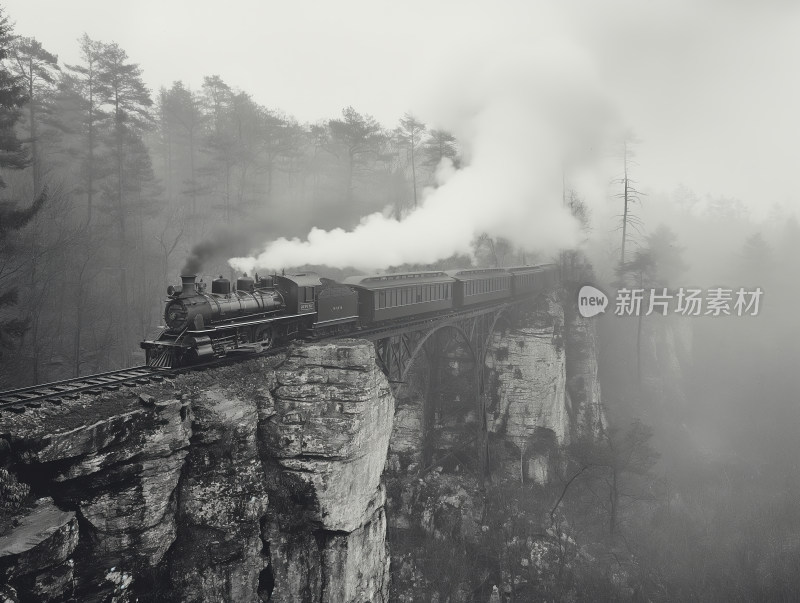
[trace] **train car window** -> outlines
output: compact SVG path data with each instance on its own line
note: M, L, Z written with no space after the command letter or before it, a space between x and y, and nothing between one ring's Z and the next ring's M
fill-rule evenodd
M385 291L381 291L379 294L379 302L377 306L379 308L385 308L386 306L386 295Z

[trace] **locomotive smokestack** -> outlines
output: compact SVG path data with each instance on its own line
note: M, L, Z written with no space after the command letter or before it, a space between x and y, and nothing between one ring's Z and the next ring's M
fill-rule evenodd
M196 287L195 285L196 275L181 275L182 287L180 297L183 298L192 296L196 294Z

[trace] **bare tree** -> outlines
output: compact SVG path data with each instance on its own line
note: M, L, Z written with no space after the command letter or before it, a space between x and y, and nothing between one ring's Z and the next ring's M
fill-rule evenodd
M620 143L620 153L623 164L623 176L617 181L623 188L615 197L623 200L623 212L621 216L621 226L622 234L620 258L620 266L626 262L626 246L629 240L631 229L639 231L642 223L640 218L631 211L634 203L641 203L641 193L636 188L636 182L630 178L630 169L634 163L633 158L635 154L633 147L640 142L631 131L626 131Z

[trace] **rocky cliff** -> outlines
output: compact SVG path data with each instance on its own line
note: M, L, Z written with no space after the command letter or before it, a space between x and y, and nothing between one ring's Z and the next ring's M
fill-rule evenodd
M513 585L520 593L523 582L539 580L537 572L547 574L544 560L557 556L558 545L542 518L547 516L550 497L536 497L555 476L563 472L563 447L576 439L601 437L606 425L598 377L597 340L594 321L579 316L569 295L556 292L524 307L499 325L488 344L484 372L490 477L482 478L478 471L475 433L477 400L464 393L464 376L452 367L465 361L458 344L443 354L445 369L438 388L429 387L435 378L425 366L400 390L387 463L388 504L393 573L393 599L400 601L416 601L417 592L426 592L441 601L489 600L497 584ZM453 400L450 404L442 403L448 396Z
M431 338L427 358L411 371L396 402L367 342L345 339L329 345L295 345L286 353L113 392L0 416L0 601L271 601L350 602L412 600L422 591L442 600L467 601L477 593L490 594L493 585L515 583L523 569L496 569L511 551L521 559L533 559L542 545L533 536L520 540L518 532L541 533L536 498L521 498L533 507L515 511L527 524L515 526L495 519L508 511L507 482L515 489L542 487L561 467L560 450L573 439L602 434L605 422L598 383L595 327L554 293L502 323L488 343L485 365L477 366L467 344L451 334ZM478 450L485 441L491 477L482 476ZM480 400L485 404L488 444L481 436ZM392 555L392 594L387 533Z
M0 450L4 467L1 492L22 494L4 502L0 536L0 601L79 601L376 601L388 598L388 558L385 542L384 491L380 482L392 421L392 401L385 378L376 368L371 344L344 340L335 346L294 346L285 357L251 361L138 388L0 416Z

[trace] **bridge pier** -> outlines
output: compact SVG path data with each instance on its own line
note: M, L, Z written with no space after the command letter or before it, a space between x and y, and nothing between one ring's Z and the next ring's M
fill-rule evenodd
M467 403L466 414L473 412L475 418L474 455L469 464L483 488L490 477L489 448L487 412L490 394L486 390L486 355L493 336L499 325L507 325L517 314L522 305L535 302L535 298L520 300L454 312L408 323L387 326L359 334L359 337L374 341L377 362L387 376L396 399L409 384L415 362L421 358L427 363L427 382L423 390L424 400L422 416L423 443L421 472L429 469L436 461L435 432L437 428L437 416L441 418L446 410L445 399L449 391L456 389L446 383L448 373L443 362L456 360L470 365L468 371L460 370L449 377L457 380L460 400ZM462 385L466 374L471 382L466 389Z

